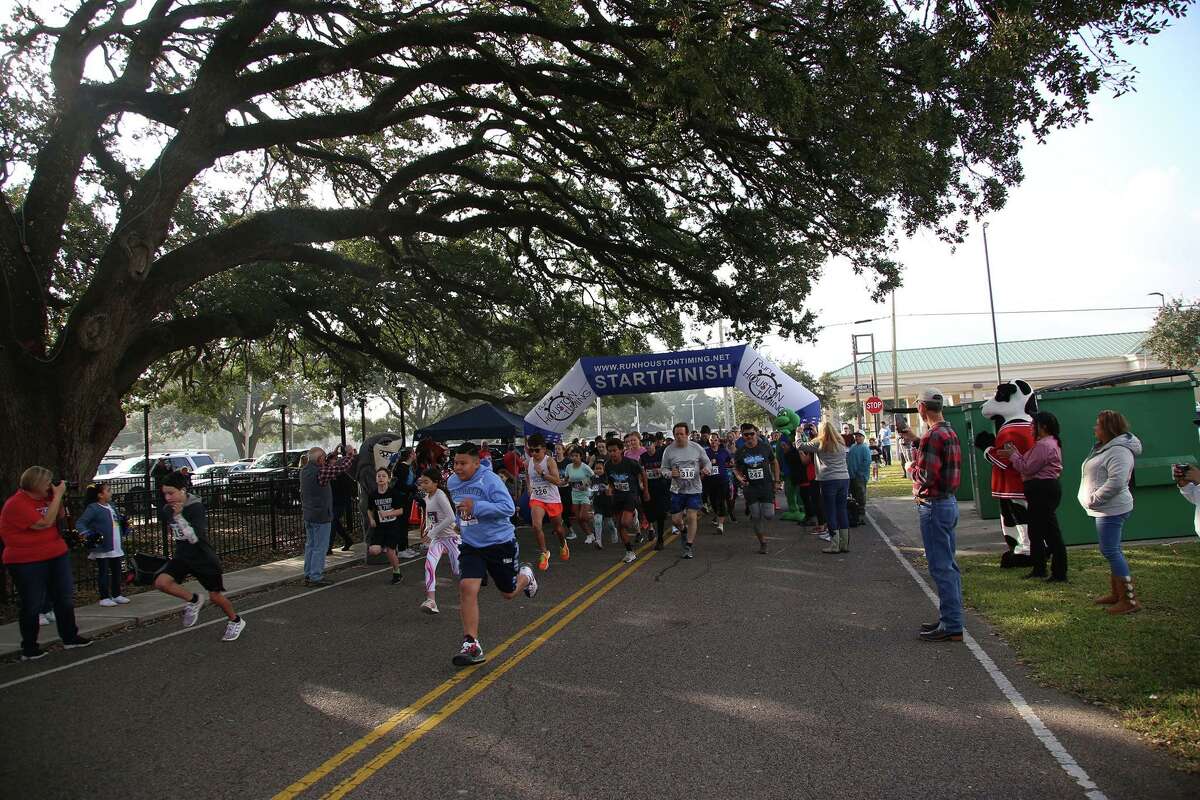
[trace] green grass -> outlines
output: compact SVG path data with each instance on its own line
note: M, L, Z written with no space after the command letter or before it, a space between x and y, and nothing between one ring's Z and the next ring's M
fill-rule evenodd
M897 462L890 466L880 466L880 481L871 481L867 486L868 499L875 497L912 497L912 481L904 475Z
M1020 570L1001 570L994 555L959 557L966 603L985 615L1044 685L1066 690L1119 712L1126 726L1180 758L1184 769L1200 772L1200 541L1183 544L1128 547L1126 552L1144 609L1136 614L1113 616L1091 600L1108 589L1108 566L1095 550L1073 550L1069 553L1070 585L1020 580Z

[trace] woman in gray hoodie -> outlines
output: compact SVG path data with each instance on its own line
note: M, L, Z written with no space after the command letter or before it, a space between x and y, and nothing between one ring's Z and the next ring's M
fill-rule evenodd
M1135 459L1142 451L1141 443L1129 430L1128 422L1119 412L1104 410L1099 413L1094 430L1096 443L1082 464L1078 500L1087 514L1095 518L1100 551L1109 562L1111 573L1109 594L1096 597L1094 603L1110 606L1108 613L1119 614L1136 612L1142 607L1136 598L1130 569L1121 549L1121 537L1124 523L1135 507L1129 485Z

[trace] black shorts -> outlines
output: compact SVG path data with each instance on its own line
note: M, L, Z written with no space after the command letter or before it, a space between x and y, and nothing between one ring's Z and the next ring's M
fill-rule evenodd
M194 576L204 589L209 592L225 592L220 565L206 562L194 562L186 559L172 558L167 561L161 572L170 576L178 583L182 584L188 579L189 575Z
M615 515L625 512L632 512L638 510L640 504L638 496L631 493L614 493L610 498L609 514Z
M509 541L480 548L475 547L464 542L460 544L459 563L460 579L481 579L483 585L487 585L487 579L490 575L499 590L507 594L515 591L519 565L519 546L515 537Z
M370 530L368 541L369 545L382 547L386 549L402 550L408 547L408 530L398 522L380 525Z

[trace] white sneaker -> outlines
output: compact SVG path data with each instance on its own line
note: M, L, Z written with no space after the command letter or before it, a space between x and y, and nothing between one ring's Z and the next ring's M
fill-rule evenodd
M818 538L822 540L827 542L832 540L832 535L827 532L818 535Z
M50 614L43 614L39 613L38 617L40 626L45 626L50 625L52 621Z
M620 537L618 533L614 531L611 536L611 540L610 543L614 545L620 543Z
M413 559L420 556L420 552L410 547L402 551L397 554L398 558L403 559Z
M719 534L723 534L725 533L724 524L717 524L716 527Z
M119 604L116 601L110 598L102 598L98 604L102 607L115 607Z
M623 563L631 563L636 560L637 557L635 552L630 550L625 552L623 559Z
M569 541L578 539L576 532L572 530L568 532L565 538Z
M590 545L595 543L595 534L589 534L583 543L586 545Z
M525 595L531 599L537 594L539 586L532 568L528 563L523 563L519 569L518 575L525 574L529 582L524 590Z
M439 610L435 601L433 598L427 598L420 606L421 610L430 614L438 614Z
M120 595L112 599L116 602L116 603L122 605L130 603L132 601L128 596Z
M195 625L201 609L205 602L205 595L202 593L197 593L197 600L194 602L187 602L184 609L182 623L185 628Z
M227 624L226 628L222 637L222 641L234 641L240 636L246 625L245 619L239 618L237 622L230 620Z

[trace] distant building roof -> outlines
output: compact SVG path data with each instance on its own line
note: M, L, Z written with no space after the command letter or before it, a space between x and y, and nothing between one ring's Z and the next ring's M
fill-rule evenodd
M1147 332L1119 333L999 342L1000 358L1003 365L1014 365L1053 362L1073 362L1141 354ZM897 350L900 374L984 367L995 364L995 352L993 342L975 344ZM877 351L875 358L878 374L892 374L891 350ZM836 379L853 378L853 363L829 373ZM871 358L869 354L859 359L859 376L870 376Z

